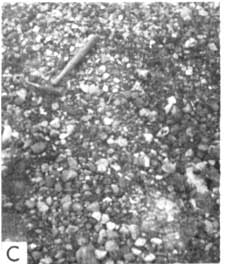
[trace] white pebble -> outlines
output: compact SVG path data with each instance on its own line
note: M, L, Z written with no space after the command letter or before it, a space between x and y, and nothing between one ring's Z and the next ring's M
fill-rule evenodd
M151 253L149 254L144 257L144 261L147 262L153 262L156 258L154 254Z
M139 249L132 247L131 250L133 254L137 256L141 255L142 251Z
M95 251L95 255L97 259L101 260L105 258L107 254L107 251L103 250L96 249Z
M107 229L109 230L113 230L117 228L117 225L114 223L110 221L111 222L107 222L106 225Z
M150 240L152 244L161 245L162 243L162 239L155 237L154 238L150 238L152 239Z
M91 217L95 219L99 222L101 220L102 214L98 211L94 211L96 212L93 212L91 216L93 216Z
M60 128L60 119L57 117L50 122L50 126L53 128L58 129Z
M151 143L153 139L153 135L150 133L144 133L144 135L143 135L145 139L148 143Z
M146 243L146 238L137 238L135 242L135 246L139 247L143 247Z

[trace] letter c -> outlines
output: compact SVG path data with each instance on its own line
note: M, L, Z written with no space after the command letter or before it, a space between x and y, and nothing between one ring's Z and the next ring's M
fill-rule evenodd
M7 251L7 256L10 261L15 262L19 261L19 258L11 258L10 255L10 251L14 248L19 249L19 247L17 246L11 246Z

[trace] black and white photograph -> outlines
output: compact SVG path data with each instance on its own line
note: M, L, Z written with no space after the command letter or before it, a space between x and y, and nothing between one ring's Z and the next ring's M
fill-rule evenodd
M8 258L6 263L29 264L144 264L221 263L220 240L221 236L220 215L220 91L220 2L191 2L62 2L9 2L1 3L1 230L1 243L26 243L25 253L26 263L20 259L17 244L8 248L3 255Z

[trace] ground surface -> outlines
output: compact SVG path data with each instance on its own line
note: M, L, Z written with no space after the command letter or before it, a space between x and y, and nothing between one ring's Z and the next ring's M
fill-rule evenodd
M136 4L29 4L3 5L2 103L3 217L3 238L27 239L29 247L29 264L71 263L90 264L102 263L106 264L200 262L219 262L219 136L220 86L219 55L219 8L211 3L168 4L156 3L150 5ZM37 91L22 81L21 75L36 83L43 85L44 80L56 76L89 34L97 34L99 39L95 47L81 64L63 79L60 85L65 91L61 97Z

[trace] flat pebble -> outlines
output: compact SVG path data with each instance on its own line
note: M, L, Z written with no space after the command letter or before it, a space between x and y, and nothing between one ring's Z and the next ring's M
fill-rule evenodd
M55 103L52 103L51 107L53 111L55 111L59 109L59 103L57 102L53 102Z
M96 211L94 212L93 212L91 216L92 216L92 218L96 219L99 223L100 221L102 216L101 212L97 211Z
M141 167L149 168L150 166L150 158L143 152L138 152L140 153L135 153L134 156L134 163Z
M44 202L42 201L38 201L37 203L37 207L39 211L39 212L44 213L45 213L49 210L49 206Z
M105 250L108 252L114 252L119 250L119 246L118 245L116 242L117 241L112 240L108 240L107 242L106 240L105 246Z
M105 262L105 264L115 264L114 260L110 259L107 259Z
M76 257L78 264L97 264L98 262L95 255L94 248L91 244L89 245L80 247L77 251L76 253Z
M35 199L30 198L32 199L26 201L25 204L29 209L33 209L36 205L36 203Z
M60 192L64 189L63 188L60 182L58 182L56 183L54 188L56 192Z
M39 263L42 264L52 264L53 262L52 258L48 257L45 257L41 259Z
M103 119L103 123L107 126L111 125L113 123L113 119L109 117L104 117Z
M118 185L116 184L111 184L111 187L114 194L118 194L120 190Z
M156 256L154 254L150 253L144 257L143 260L146 262L153 262L156 258Z
M143 247L146 243L146 238L145 238L139 237L141 238L137 238L134 244L136 247Z
M103 80L107 80L110 76L110 74L106 72L105 72L102 77Z
M114 223L110 221L106 223L107 230L113 230L117 228L117 225Z
M103 224L107 224L105 223L109 222L110 218L108 214L102 214L101 223Z
M176 169L176 164L175 162L173 163L168 160L169 159L164 159L162 166L162 170L168 174L174 173Z
M77 178L77 172L71 169L69 170L67 170L63 171L62 176L62 180L65 182L72 180L76 178Z
M74 202L72 205L72 209L74 212L78 212L82 211L83 208L81 204L77 202Z
M133 254L137 256L141 255L142 251L140 249L133 247L132 246L131 250Z
M164 126L166 127L162 127L158 132L156 136L162 138L169 134L169 130L170 131L168 126Z
M95 255L98 260L101 260L105 258L107 254L107 251L98 249L95 250Z
M96 201L94 202L93 202L88 205L87 205L86 209L89 211L94 212L101 210L100 209L99 203Z
M128 228L131 234L132 239L136 240L138 237L140 233L139 227L137 225L133 224L129 225L128 224Z
M50 125L52 128L59 129L61 125L60 123L60 119L57 117L53 119L50 123Z
M106 236L107 238L107 233L105 229L101 229L99 232L98 237L98 244L103 244L105 240Z
M146 142L151 143L153 139L153 135L150 133L144 133L143 135Z
M152 239L150 240L152 244L159 245L161 245L163 241L162 240L162 239L156 237L152 237L154 238L150 238Z
M67 161L70 168L71 169L75 170L78 169L78 163L76 159L72 157L68 157Z
M31 146L32 153L33 152L35 154L40 154L45 151L45 150L47 146L48 145L44 142L38 142L34 144Z
M102 173L107 171L109 163L107 159L101 158L103 159L99 159L96 163L97 169L98 172L102 172Z
M34 260L37 261L41 258L42 254L40 251L33 251L31 254Z

